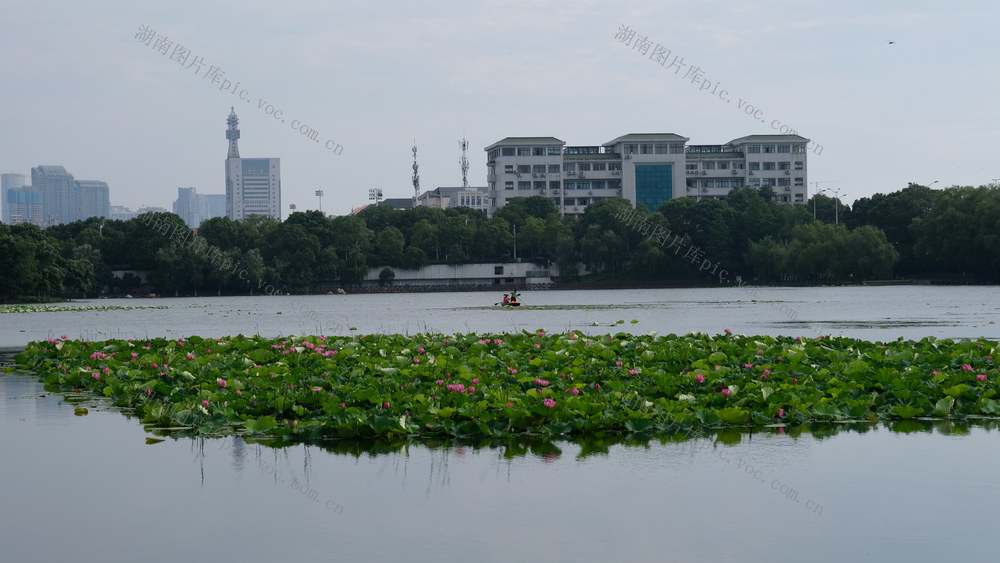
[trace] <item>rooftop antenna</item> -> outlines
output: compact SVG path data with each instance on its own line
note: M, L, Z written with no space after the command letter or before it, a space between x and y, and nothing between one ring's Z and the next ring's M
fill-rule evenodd
M414 144L412 147L413 159L412 170L413 168L412 182L414 189L414 203L415 203L419 194L419 177L418 173L417 152L417 147L414 139Z
M468 183L467 176L469 165L466 154L467 153L468 143L464 136L460 143L461 150L462 152L462 156L460 161L462 172L462 183L463 189L468 189Z

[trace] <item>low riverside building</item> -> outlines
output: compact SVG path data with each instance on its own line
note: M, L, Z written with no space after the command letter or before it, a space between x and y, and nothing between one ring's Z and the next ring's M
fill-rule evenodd
M394 275L391 285L397 286L436 288L453 287L457 289L516 287L544 288L553 284L553 277L558 277L558 269L554 264L548 267L542 267L533 263L481 263L477 264L445 265L447 264L429 265L417 270L392 268ZM385 266L370 268L363 284L368 287L380 285L380 275Z

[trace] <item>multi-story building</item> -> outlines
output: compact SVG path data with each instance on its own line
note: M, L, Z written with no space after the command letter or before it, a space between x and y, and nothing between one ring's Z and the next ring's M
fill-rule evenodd
M238 142L240 135L238 127L238 119L233 108L226 121L228 126L226 136L229 141L228 155L225 162L226 176L226 215L233 220L240 220L251 215L269 216L281 220L280 171L280 158L243 158L239 157Z
M653 134L628 134L598 146L566 146L565 142L553 137L509 137L486 147L489 212L495 211L515 197L538 196L550 197L562 214L581 215L589 204L602 199L622 197L635 204L642 203L651 211L666 201L679 197L724 198L733 187L772 187L779 203L804 203L806 198L806 139L796 135L752 135L733 140L724 145L687 145L688 138L668 133Z
M173 204L173 212L183 220L188 227L197 228L201 223L210 218L226 216L226 196L222 194L196 194L196 188L178 188L178 198Z
M133 219L137 217L137 213L126 206L111 205L108 219L125 221Z
M109 185L104 181L84 180L76 180L75 182L78 201L76 220L85 219L91 217L110 217Z
M41 226L64 224L92 217L110 217L110 191L107 182L92 180L77 180L62 166L41 165L31 169L32 188L39 191L42 213Z
M417 205L443 209L451 207L468 207L489 212L489 205L488 188L471 186L467 188L461 187L440 187L426 191L417 197Z
M43 214L42 222L44 226L74 222L78 217L78 202L77 191L72 174L68 173L63 166L41 165L31 169L32 186L40 191L42 196Z
M769 187L774 191L777 202L782 204L805 203L807 199L806 160L806 146L809 140L796 135L752 135L733 140L725 145L696 145L687 147L687 196L699 199L708 198L724 198L733 187L749 186L754 188Z
M2 219L4 223L9 224L30 223L39 226L43 226L43 201L41 191L25 184L25 175L9 173L0 175L0 186L2 186Z
M11 218L11 211L14 206L19 204L17 200L23 198L18 195L11 195L22 191L25 186L25 178L24 174L4 173L0 175L0 205L2 205L2 222L6 224L13 224ZM19 214L24 212L19 209Z

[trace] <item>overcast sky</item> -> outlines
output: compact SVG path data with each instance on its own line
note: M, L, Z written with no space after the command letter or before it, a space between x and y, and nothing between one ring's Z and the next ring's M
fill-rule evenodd
M388 198L412 196L411 146L417 142L422 190L461 184L459 139L469 139L470 185L487 185L484 147L506 136L554 136L572 145L598 145L630 132L668 132L690 137L689 144L721 144L744 135L774 133L775 119L823 146L822 154L808 154L808 188L839 188L845 201L900 190L910 181L938 186L987 184L1000 177L1000 31L1000 4L993 0L959 2L889 1L557 1L215 1L172 0L168 2L5 0L0 55L4 93L0 113L0 171L26 174L39 164L64 165L76 178L108 181L113 205L170 207L180 187L196 187L199 193L224 193L225 121L232 105L240 118L240 156L281 158L283 215L294 202L299 210L319 208L314 190L324 189L323 211L340 215L368 201L368 188L381 187ZM687 64L678 75L614 37L623 24L672 52ZM165 55L134 37L143 25L171 42ZM718 87L712 95L682 76L693 66ZM294 119L317 131L315 142L290 127ZM176 43L191 51L184 65L170 59ZM213 65L225 73L214 85L206 74ZM340 156L324 148L328 140L343 147ZM278 119L266 112L268 104L281 112Z

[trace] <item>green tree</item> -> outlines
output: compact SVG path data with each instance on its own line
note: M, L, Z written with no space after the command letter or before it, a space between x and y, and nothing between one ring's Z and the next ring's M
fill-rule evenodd
M393 269L387 266L383 268L380 272L379 277L379 285L384 287L385 286L391 286L395 277L395 273Z
M400 266L405 246L405 240L403 234L399 229L393 226L389 226L376 234L376 242L375 249L378 256L378 260L375 264L383 264L393 266Z

